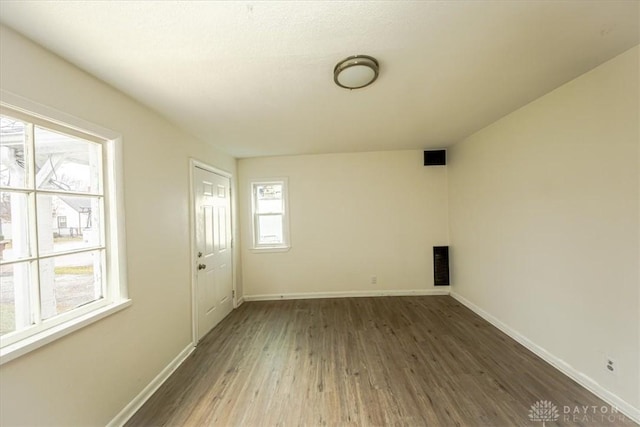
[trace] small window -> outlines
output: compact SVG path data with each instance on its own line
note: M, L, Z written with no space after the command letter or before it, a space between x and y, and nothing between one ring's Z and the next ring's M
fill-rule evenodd
M66 229L67 227L67 217L65 216L58 216L57 218L58 224L58 228L61 229Z
M107 315L126 305L126 288L123 282L124 248L120 242L115 185L115 141L65 124L56 119L51 120L19 110L2 106L0 113L0 350L3 363Z
M253 233L253 249L266 249L277 250L288 249L289 245L287 209L287 180L283 179L264 181L255 181L251 183L252 195Z

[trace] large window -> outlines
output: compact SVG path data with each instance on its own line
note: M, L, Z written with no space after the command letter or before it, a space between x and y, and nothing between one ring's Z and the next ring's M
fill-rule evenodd
M118 256L124 254L117 248L118 232L115 191L113 140L19 110L3 106L0 112L0 344L3 362L27 351L38 346L38 341L48 341L96 317L103 316L126 300Z
M287 210L287 180L283 178L279 179L266 181L255 181L251 182L252 198L253 230L253 248L267 250L285 250L289 248L289 238Z

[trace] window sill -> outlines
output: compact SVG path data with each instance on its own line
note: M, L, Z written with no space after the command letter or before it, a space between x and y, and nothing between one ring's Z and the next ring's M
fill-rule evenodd
M91 312L62 324L56 326L24 339L0 349L0 365L4 364L56 340L97 321L120 311L130 306L132 302L129 298L109 305L97 310Z
M291 248L291 246L274 246L272 247L256 247L249 249L254 253L267 253L284 252L288 252Z

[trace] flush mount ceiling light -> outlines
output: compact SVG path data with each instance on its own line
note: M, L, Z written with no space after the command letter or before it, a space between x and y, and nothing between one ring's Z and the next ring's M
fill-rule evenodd
M371 56L363 55L353 55L339 62L334 69L334 81L338 86L349 89L356 89L365 87L371 84L377 79L379 72L379 65L377 60Z

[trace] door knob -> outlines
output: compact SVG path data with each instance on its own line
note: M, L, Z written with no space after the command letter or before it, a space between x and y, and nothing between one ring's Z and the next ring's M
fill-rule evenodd
M198 266L198 270L202 270L206 268L206 265L204 264L199 264Z

